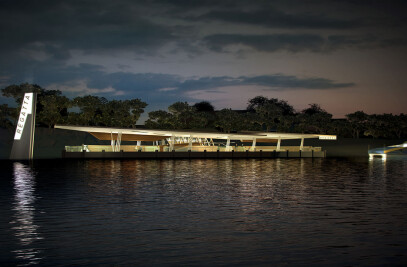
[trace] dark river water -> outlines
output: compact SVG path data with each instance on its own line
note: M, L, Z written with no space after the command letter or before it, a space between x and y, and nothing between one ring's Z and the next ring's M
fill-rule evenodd
M320 159L180 160L135 160L39 161L32 164L4 161L0 163L0 265L83 266L95 265L122 266L188 266L192 265L267 266L400 266L407 264L407 159Z

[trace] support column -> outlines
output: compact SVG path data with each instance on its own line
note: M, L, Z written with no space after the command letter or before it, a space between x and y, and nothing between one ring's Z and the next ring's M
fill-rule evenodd
M120 132L117 133L116 148L116 152L120 152L121 138L122 133Z
M169 151L172 152L174 150L175 136L172 135L171 138Z
M275 150L279 151L281 146L281 138L279 138L278 141L277 145L277 149Z
M141 141L137 141L136 145L136 149L137 151L141 149L140 147L141 145Z
M300 150L302 151L303 149L304 142L304 138L301 138Z
M256 151L256 138L254 138L252 144L252 146L250 150L252 151Z
M111 132L111 143L112 151L115 152L115 141L113 137L113 132Z
M228 137L227 140L226 147L226 151L230 151L230 137Z
M191 151L192 151L192 140L193 140L192 136L190 136L188 142L188 150Z

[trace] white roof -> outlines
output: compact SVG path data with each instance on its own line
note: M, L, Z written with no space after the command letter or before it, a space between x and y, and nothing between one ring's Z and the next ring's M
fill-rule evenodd
M55 128L61 129L94 133L104 133L113 134L117 133L133 135L138 135L165 136L169 138L172 136L181 137L189 137L206 138L221 139L242 140L265 139L299 139L316 138L330 140L336 140L336 135L307 134L291 133L267 132L243 132L233 133L211 132L203 132L183 130L160 130L148 129L126 128L99 127L91 126L73 126L55 125Z

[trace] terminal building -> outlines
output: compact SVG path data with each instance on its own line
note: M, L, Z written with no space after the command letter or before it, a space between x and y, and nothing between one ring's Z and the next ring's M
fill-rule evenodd
M321 147L304 146L305 139L337 140L335 135L306 134L268 132L243 132L233 133L211 132L204 132L180 130L162 130L95 127L55 125L55 129L59 129L86 132L90 134L99 140L111 141L109 145L99 145L85 144L78 146L66 146L62 157L69 158L152 158L223 158L278 157L325 157L326 154ZM281 142L285 140L298 140L298 146L283 146Z

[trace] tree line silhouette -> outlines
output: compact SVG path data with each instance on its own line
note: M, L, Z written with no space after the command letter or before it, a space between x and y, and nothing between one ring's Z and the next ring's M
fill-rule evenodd
M226 132L241 131L271 131L301 133L334 134L343 137L395 138L400 139L407 137L407 115L403 114L396 115L390 114L367 114L362 111L357 111L346 115L344 119L332 119L332 115L317 104L310 104L308 108L298 112L287 101L261 96L257 96L248 100L248 107L244 110L234 110L227 108L217 111L209 102L204 101L191 105L186 102L176 102L170 105L167 110L158 110L149 112L144 127L155 129L180 129L213 130ZM136 123L148 104L139 99L119 100L108 100L102 97L87 95L69 99L58 90L47 90L37 85L24 83L19 85L11 85L2 89L2 96L14 98L18 107L10 107L6 104L0 105L0 126L4 128L12 128L15 124L19 114L22 98L25 92L38 92L37 103L37 124L51 128L56 124L116 127L136 127Z

